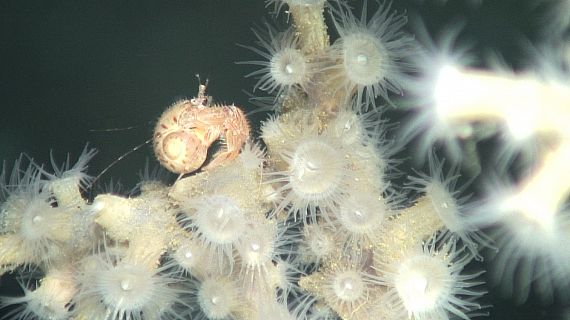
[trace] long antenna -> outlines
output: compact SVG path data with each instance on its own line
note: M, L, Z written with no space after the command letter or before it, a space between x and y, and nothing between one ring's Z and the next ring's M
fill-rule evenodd
M143 124L135 125L127 127L119 128L115 128L97 129L90 129L87 131L92 132L109 132L124 131L133 129L141 127L147 125L152 124L152 121L148 121L147 123Z
M96 176L91 183L89 187L91 190L91 188L99 178L103 175L114 165L132 153L138 150L145 145L149 143L153 140L153 138L149 138L149 139L138 145L133 148L113 161Z

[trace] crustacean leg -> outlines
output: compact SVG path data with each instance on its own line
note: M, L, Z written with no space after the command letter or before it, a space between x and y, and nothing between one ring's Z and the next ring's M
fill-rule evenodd
M250 130L248 122L245 116L241 110L232 105L233 106L224 106L222 110L224 114L223 130L221 136L225 142L225 147L214 155L212 159L203 169L210 169L220 165L227 161L233 160L239 155L241 148L248 138L249 138Z

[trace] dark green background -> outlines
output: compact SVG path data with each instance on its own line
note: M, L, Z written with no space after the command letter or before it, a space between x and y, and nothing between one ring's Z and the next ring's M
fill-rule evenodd
M217 101L235 103L250 111L254 109L243 90L250 91L256 81L242 78L254 67L235 63L259 58L235 44L253 45L254 38L250 30L254 23L261 23L263 18L273 20L262 0L168 0L56 1L0 0L0 158L12 163L22 151L42 163L48 163L51 149L59 163L70 152L74 160L87 142L100 151L90 164L89 173L95 175L114 160L149 138L155 121L166 107L178 99L194 95L197 87L196 73L210 80L209 92ZM520 58L524 57L523 40L540 41L543 9L524 1L490 0L477 7L455 0L445 5L433 4L429 0L422 4L412 1L395 1L394 7L399 10L406 9L415 20L420 16L433 35L443 32L453 23L460 21L466 23L459 40L474 42L474 52L481 56L490 52L500 52L517 68L522 65ZM555 306L541 306L532 300L523 306L513 306L493 292L487 299L496 306L490 311L492 319L562 319L562 308ZM119 180L130 188L136 183L138 173L148 159L154 161L151 148L147 145L113 166L100 180L105 183ZM121 131L92 131L100 129L132 127L137 128ZM358 7L361 1L352 1Z

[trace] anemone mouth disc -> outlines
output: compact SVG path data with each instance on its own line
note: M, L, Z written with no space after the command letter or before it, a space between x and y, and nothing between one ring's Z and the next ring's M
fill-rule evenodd
M273 79L276 85L286 86L301 85L306 82L308 77L307 64L304 55L298 50L291 48L284 48L272 57L270 63L270 71Z
M244 216L238 205L231 199L226 196L211 196L204 199L200 203L194 224L197 226L199 231L209 242L217 244L229 244L234 242L240 237L243 232L245 227Z
M352 302L357 301L365 296L365 290L366 286L360 274L353 270L348 270L336 275L333 281L333 287L335 294L340 300L348 302Z
M371 36L366 34L350 35L343 39L344 61L345 71L349 79L353 82L359 85L368 86L378 83L386 77L386 65L389 60L388 54L382 47L380 42Z
M395 287L407 310L412 313L419 313L428 312L440 306L443 301L447 301L452 296L451 287L455 282L451 273L445 262L435 257L424 255L418 255L410 258L403 262L399 268L395 281Z
M310 140L302 143L297 147L290 165L291 173L290 179L294 191L299 195L318 198L323 198L329 195L335 191L341 182L344 170L344 162L341 154L332 146L323 142Z

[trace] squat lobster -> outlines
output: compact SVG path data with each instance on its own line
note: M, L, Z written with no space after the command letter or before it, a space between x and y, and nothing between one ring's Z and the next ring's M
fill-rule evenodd
M209 105L209 98L206 94L206 84L200 84L197 97L189 100L182 100L175 103L164 112L156 124L153 139L154 151L161 164L169 170L175 173L182 174L190 173L201 168L206 160L208 150L215 141L221 140L225 142L221 150L217 152L209 163L205 165L203 169L211 169L237 157L242 146L249 137L250 129L247 119L242 110L233 105Z

